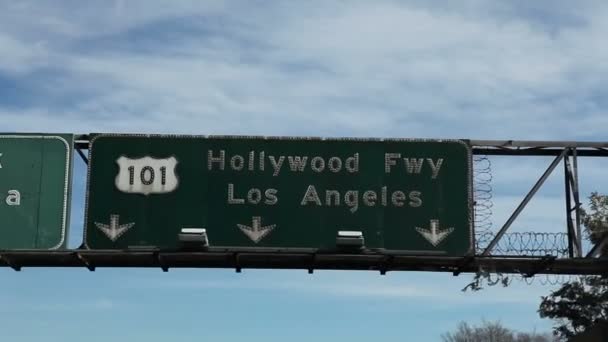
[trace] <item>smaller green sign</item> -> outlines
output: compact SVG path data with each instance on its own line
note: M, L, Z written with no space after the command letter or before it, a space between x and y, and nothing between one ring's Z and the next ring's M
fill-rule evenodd
M27 249L57 249L65 246L69 221L69 211L73 142L73 135L65 134L0 134L0 250Z

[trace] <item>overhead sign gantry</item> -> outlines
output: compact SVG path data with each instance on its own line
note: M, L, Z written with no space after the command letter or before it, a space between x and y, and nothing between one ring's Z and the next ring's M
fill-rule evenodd
M305 269L312 273L315 269L397 271L480 272L518 273L526 277L542 274L606 275L608 259L603 258L608 239L607 234L589 250L581 243L581 195L578 188L578 157L608 157L608 142L436 140L396 139L351 139L97 134L77 136L74 149L89 166L88 189L84 245L75 249L43 250L49 246L31 243L55 232L65 241L69 193L69 163L63 157L60 135L8 134L13 139L43 139L54 143L22 153L36 144L0 144L0 214L6 218L0 226L0 237L6 242L23 233L12 230L14 209L24 209L28 217L36 217L31 205L18 208L35 198L44 212L50 203L61 209L53 210L64 223L51 228L19 224L30 234L24 247L13 244L0 247L0 265L19 270L23 267L85 267L92 271L99 267L158 267L163 269L191 267ZM484 237L473 242L472 219L488 205L479 194L486 190L476 187L475 204L471 201L471 149L477 164L488 156L552 156L556 157L498 232L478 231ZM567 223L565 232L508 233L509 228L547 178L561 163L564 167ZM62 186L49 186L46 177L63 180ZM50 189L61 189L53 201L46 201ZM40 163L44 164L44 171L30 173ZM31 190L32 182L40 182L38 192ZM67 173L57 172L65 161ZM64 138L70 147L72 138L70 134ZM90 159L81 151L88 148Z

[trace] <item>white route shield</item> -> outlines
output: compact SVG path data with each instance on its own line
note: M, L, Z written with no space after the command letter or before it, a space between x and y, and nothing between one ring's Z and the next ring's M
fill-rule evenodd
M119 172L115 179L116 188L122 192L141 194L145 195L170 193L176 190L179 182L175 170L175 168L178 163L177 159L173 156L168 158L155 158L148 156L142 158L134 159L122 156L115 161L119 166Z

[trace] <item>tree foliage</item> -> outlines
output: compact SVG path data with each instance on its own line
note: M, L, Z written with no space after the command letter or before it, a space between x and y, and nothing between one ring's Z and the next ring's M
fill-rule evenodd
M484 321L480 326L472 326L465 322L461 322L457 327L456 331L447 333L442 335L442 340L445 342L552 342L554 340L550 334L524 333L514 331L505 327L499 322L488 322Z
M588 329L598 323L608 319L608 279L594 276L583 277L578 281L567 283L557 290L552 292L549 296L543 297L539 309L540 317L554 319L558 323L554 330L557 335L564 338L569 338Z
M589 211L581 210L582 222L586 230L587 235L590 241L596 244L601 242L608 232L608 195L602 195L594 191L589 198ZM603 253L604 255L608 255L608 248L604 248Z
M556 320L557 324L554 328L554 333L561 338L569 338L590 328L600 322L608 320L608 278L596 276L586 276L577 281L567 283L557 290L552 292L549 296L543 297L538 311L541 317ZM595 244L601 242L608 232L608 196L592 193L589 199L589 211L581 210L581 217L589 240ZM602 255L608 256L608 246L602 248Z

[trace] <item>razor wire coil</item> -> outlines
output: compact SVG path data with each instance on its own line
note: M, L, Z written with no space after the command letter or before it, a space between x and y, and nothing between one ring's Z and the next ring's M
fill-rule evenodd
M474 217L473 217L475 229L479 236L476 241L479 246L487 246L491 240L487 234L491 233L492 223L492 211L493 203L492 199L493 195L491 181L492 183L492 165L488 156L482 155L475 155L473 158L473 186L474 208Z
M473 218L475 227L475 245L477 254L481 254L497 234L492 230L493 224L492 219L493 209L492 164L487 155L473 155L473 188L474 210ZM514 256L541 256L568 257L568 237L566 233L554 232L510 232L503 235L491 252L491 255ZM579 275L538 274L530 277L522 274L512 274L506 275L490 272L484 272L488 285L502 284L507 286L514 282L521 282L529 285L536 284L550 286L559 285L578 280Z
M490 255L527 256L554 256L559 258L568 256L568 237L566 233L554 232L514 232L504 234L492 251ZM496 235L491 232L476 233L477 242L476 247L477 253L481 254L484 250L486 246L479 242L491 241Z

